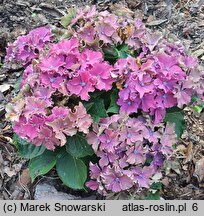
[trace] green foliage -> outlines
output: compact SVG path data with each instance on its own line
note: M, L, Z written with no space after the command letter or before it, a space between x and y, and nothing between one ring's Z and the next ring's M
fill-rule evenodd
M118 91L117 89L113 89L111 93L110 94L110 104L107 110L107 113L111 113L118 114L119 112L119 106L117 105L118 95Z
M19 76L15 83L14 88L16 92L19 92L20 90L20 84L22 77L22 73L20 77Z
M90 93L91 99L87 102L83 102L83 104L85 107L87 111L92 117L94 121L94 122L98 123L99 122L101 118L103 118L107 117L109 113L118 114L119 112L119 106L117 105L118 95L118 90L115 88L111 89L113 90L107 92L103 91L97 91L91 94Z
M67 12L69 13L61 18L61 23L64 28L67 28L71 21L76 15L76 8L69 8Z
M89 144L87 142L85 137L81 134L76 134L75 136L69 137L67 138L66 151L72 155L73 157L80 158L85 157L89 155L93 155L93 150Z
M154 193L150 192L145 199L146 200L160 200L160 195L159 191L158 191Z
M57 172L60 178L65 185L73 189L84 189L84 184L87 178L87 168L83 161L80 159L78 159L67 153L63 154L57 159L56 167L57 171Z
M162 189L162 185L161 182L153 182L150 187L150 189L149 193L146 197L145 199L148 200L160 200L160 190Z
M94 104L94 102L86 102L86 100L83 104L87 111L89 111Z
M29 166L29 172L33 182L38 176L43 175L50 171L55 165L59 176L63 183L69 187L75 189L84 189L84 184L87 178L87 167L84 162L80 158L89 156L93 155L93 151L91 147L87 142L84 136L80 133L72 137L68 137L68 142L64 148L57 149L53 152L45 149L44 145L38 147L29 143L25 140L20 138L18 135L14 134L13 138L13 142L15 146L16 146L18 150L18 154L23 158L30 159Z
M153 190L161 190L162 188L162 186L161 182L154 182L152 183L150 188Z
M201 113L204 107L204 102L199 99L198 96L194 95L191 97L191 105L194 107L192 109L198 113ZM192 105L195 103L196 103L196 105Z
M29 170L32 181L34 181L36 177L46 174L48 172L55 166L56 162L56 153L51 151L45 150L44 153L30 160L29 165Z
M124 58L127 58L129 54L129 49L127 44L123 44L118 46L117 45L118 59Z
M176 123L175 124L175 131L177 135L178 138L181 137L181 136L183 132L185 127L184 114L182 110L176 107L170 109L168 109L164 120L164 122Z
M111 63L115 63L119 57L118 55L118 51L116 47L110 46L106 47L103 48L104 59L110 62Z
M131 54L129 50L128 45L124 44L120 44L122 45L114 46L108 46L103 48L104 58L106 60L113 64L119 59L123 58L127 58Z
M40 146L39 147L31 144L25 140L20 138L17 134L14 134L13 137L13 142L17 149L18 149L18 153L20 157L28 159L31 159L38 156L42 154L45 150L46 149L44 145Z
M203 107L203 104L198 104L194 106L193 109L195 111L198 113L201 113L203 109L204 105Z
M94 101L94 103L88 111L88 113L92 116L93 120L93 121L98 123L100 120L100 119L108 116L106 112L104 101L104 99L102 98L96 98Z

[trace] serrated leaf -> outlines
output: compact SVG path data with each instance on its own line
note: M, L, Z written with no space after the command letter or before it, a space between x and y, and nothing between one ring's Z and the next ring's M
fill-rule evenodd
M178 138L181 137L181 136L183 132L185 127L184 114L182 110L178 108L170 108L172 109L168 109L165 117L164 122L176 123L175 124L175 131L177 135Z
M104 118L108 116L106 112L105 106L104 103L104 99L100 98L96 98L93 105L88 112L92 117L95 123L96 122L98 123L102 117L103 118Z
M107 113L111 113L118 114L119 112L119 106L117 104L118 96L118 92L115 88L111 93L110 97L111 103L110 101L110 105L107 111Z
M67 10L68 14L62 17L61 19L61 23L63 27L67 28L71 21L76 15L76 8L71 8Z
M40 155L44 152L46 148L44 148L46 147L42 145L40 146L36 146L30 143L25 140L20 138L17 134L14 134L13 138L13 142L16 147L18 150L18 152L19 156L27 159L31 159Z
M87 142L85 137L80 134L76 134L75 136L69 137L67 138L66 151L69 153L73 156L77 158L81 158L89 155L93 155L93 150L89 144Z
M73 189L84 189L84 184L87 178L87 168L83 161L74 157L67 153L57 159L56 167L57 171L58 174L63 183L67 186Z
M37 176L43 175L49 172L56 164L56 156L55 152L50 151L46 150L44 153L39 156L36 157L30 160L29 165L29 171L32 181L34 181Z

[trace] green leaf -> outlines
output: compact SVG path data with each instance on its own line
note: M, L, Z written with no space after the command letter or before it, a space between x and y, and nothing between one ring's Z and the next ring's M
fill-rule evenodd
M182 134L185 127L184 114L182 110L178 108L174 107L175 108L168 109L165 117L164 122L176 123L175 124L175 131L177 135L178 138L181 137Z
M32 181L34 181L37 176L43 175L49 172L56 164L56 156L55 152L50 151L46 150L45 149L44 153L39 156L36 157L30 160L29 165L29 170Z
M153 182L150 187L150 188L154 190L158 190L162 189L162 185L161 182Z
M149 200L160 200L160 194L158 190L156 193L151 193L150 191L149 195L144 199Z
M198 113L201 113L204 107L204 103L197 95L193 95L191 98L191 100L190 105L194 107L192 109ZM196 102L196 106L195 104Z
M69 9L68 10L68 14L62 17L61 19L61 23L64 28L67 28L71 21L76 15L76 8L71 8Z
M91 101L93 102L95 98L97 98L104 94L105 93L107 92L105 91L101 91L97 90L92 93L90 93Z
M92 117L94 121L94 122L98 123L101 117L102 118L109 116L107 115L104 103L104 99L100 98L96 98L94 101L94 103L92 107L90 108L88 112Z
M194 103L198 100L199 100L198 96L197 95L193 95L192 97L191 95L191 100L190 104L192 105Z
M88 112L94 104L94 102L88 102L84 101L83 104L85 107Z
M58 174L63 183L67 186L73 189L84 189L84 184L87 178L87 168L83 161L74 157L67 153L57 159L56 167L57 171Z
M110 101L110 105L107 111L107 113L113 113L118 114L119 112L119 106L117 105L118 95L118 90L114 89L111 93L110 97L111 103Z
M27 159L31 159L38 156L42 154L45 150L46 149L44 145L38 146L36 146L30 143L25 140L20 138L17 134L14 134L13 137L13 142L16 147L18 150L18 152L19 156Z
M150 166L151 162L153 161L153 157L149 158L147 158L144 164L146 166Z
M80 134L76 134L75 136L69 137L67 139L66 149L68 153L69 153L73 156L77 158L79 158L84 157L89 155L93 155L93 150L89 144L87 142L85 137Z
M118 51L118 58L127 58L129 54L128 55L129 50L128 49L128 45L127 44L124 44L120 45L117 47Z
M119 45L116 47L112 46L108 46L104 48L103 49L104 56L105 60L107 60L112 63L114 63L117 59L126 58L128 57L130 53L129 48L127 44L121 44L123 45Z
M203 105L202 104L198 104L194 106L193 109L195 111L198 113L201 113L203 109Z
M20 83L22 79L22 73L20 77L19 76L15 83L14 88L16 92L20 91Z
M117 60L119 58L119 54L117 48L116 48L112 46L108 46L103 48L104 58L107 60Z

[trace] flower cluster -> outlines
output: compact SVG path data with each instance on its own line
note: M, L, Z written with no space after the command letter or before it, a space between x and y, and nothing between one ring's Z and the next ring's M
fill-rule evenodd
M57 103L60 97L67 97L67 101L72 97L78 96L83 100L88 100L90 97L88 93L92 92L96 89L103 90L108 90L112 88L113 79L110 74L112 67L107 62L103 62L103 58L102 53L86 49L81 52L79 50L79 44L78 40L73 38L69 40L62 40L58 43L54 44L49 44L49 48L44 55L34 56L32 52L27 53L26 59L20 58L26 63L32 60L32 63L26 67L20 84L22 89L18 98L14 100L13 104L8 105L7 110L7 115L15 123L14 131L21 137L38 146L44 144L49 149L53 149L57 146L63 146L66 142L66 136L72 136L79 132L87 133L92 121L91 117L87 113L81 102L74 109L74 113L71 109L64 107L60 107ZM28 35L18 39L18 42L25 38L30 38L31 32ZM20 48L17 43L18 56L20 53ZM24 42L24 47L29 45L30 39L28 43ZM38 48L42 45L39 39ZM39 28L36 32L45 29ZM9 51L6 58L9 59Z
M95 7L95 6L92 7L86 7L85 9L81 9L77 11L76 15L72 20L69 27L70 33L84 41L87 45L97 44L100 40L101 41L106 44L108 43L110 44L114 44L122 41L117 32L117 31L119 27L118 21L118 17L113 14L112 14L107 11L102 12L98 12Z
M99 49L105 46L110 45L127 44L131 49L138 50L142 49L145 53L147 49L152 51L162 38L162 34L158 33L154 33L147 28L141 20L130 17L123 14L119 16L113 13L106 11L98 12L95 6L90 7L86 7L82 9L77 10L75 17L71 21L70 25L68 26L68 30L69 34L82 40L87 46L94 47L95 49Z
M118 81L124 83L123 88L119 93L119 98L118 103L121 112L134 113L140 109L154 116L154 123L160 123L166 114L166 109L176 106L180 108L190 103L192 95L197 94L200 98L204 98L204 70L200 68L195 58L187 55L183 45L175 42L171 43L159 33L153 33L148 29L144 25L140 20L136 20L128 17L123 17L117 16L108 12L100 12L96 11L95 7L79 10L71 22L69 28L72 34L79 38L89 46L98 46L102 43L101 47L107 46L107 44L127 44L131 50L135 50L139 53L137 57L129 55L127 59L119 59L115 64L112 73L112 77L117 78Z
M41 99L39 97L29 96L24 99L22 98L16 103L17 107L13 107L13 105L7 106L7 115L10 115L10 119L14 121L14 132L24 139L37 146L45 145L46 148L50 150L54 150L56 146L62 146L66 144L66 136L72 136L78 132L89 133L89 128L92 123L91 117L87 113L85 107L80 103L72 110L68 108L64 107L57 107L59 106L50 107L49 102Z
M149 188L151 178L163 164L164 159L170 155L172 151L172 146L176 141L176 136L174 130L174 125L167 125L164 130L164 125L161 124L159 128L155 129L153 125L141 117L137 118L131 118L127 115L114 115L104 119L102 119L100 123L93 126L94 130L87 135L87 140L92 146L97 156L100 158L99 165L90 163L90 172L91 180L85 185L94 190L98 190L98 192L104 195L109 192L118 192L129 189L133 187L138 188L136 187L143 188L141 187Z
M35 89L36 84L39 88L39 85L49 87L51 92L47 90L44 94L51 94L52 91L58 90L60 92L64 95L74 95L78 96L83 100L89 100L90 97L88 93L93 92L97 89L102 90L109 90L112 88L112 84L114 80L111 75L112 66L108 63L103 61L103 57L101 52L97 52L86 48L81 53L79 50L79 43L77 39L73 38L69 40L62 40L58 43L49 45L50 48L45 55L41 56L37 65L33 67L33 65L29 65L25 70L21 84L22 89L27 83L31 86L34 92L41 94L42 92Z
M155 116L155 122L156 124L162 121L166 113L166 109L176 106L180 108L189 104L191 100L191 96L197 93L198 95L202 96L203 92L203 84L204 80L202 75L203 71L196 70L197 64L196 60L192 57L182 55L176 56L172 50L171 54L166 52L154 52L154 54L148 53L143 58L141 57L136 58L130 57L124 59L120 59L115 63L113 73L112 71L112 76L117 78L123 82L123 88L120 90L118 103L121 112L134 113L140 109Z
M81 40L88 46L94 47L97 49L108 44L120 44L125 43L132 47L136 49L140 49L143 43L148 45L152 47L157 43L161 35L156 34L150 35L144 25L140 20L135 20L131 18L118 16L114 14L107 11L99 12L96 10L95 6L90 7L92 8L88 7L77 11L76 16L72 19L68 29L70 34L76 36Z
M204 70L193 57L187 55L183 45L169 42L161 33L153 33L139 20L124 15L120 16L106 11L98 12L95 7L76 10L76 15L72 18L64 36L63 31L53 34L49 27L41 27L31 31L28 35L19 37L13 44L9 44L7 50L6 63L15 61L21 64L25 69L20 83L20 92L7 107L7 116L14 124L14 132L36 146L45 145L47 149L54 150L56 146L62 146L66 144L68 137L76 135L78 132L86 134L88 140L99 159L99 164L90 164L90 172L91 180L87 183L88 187L105 195L109 192L118 192L132 188L149 188L152 176L158 172L164 161L172 152L171 146L176 142L174 125L161 123L166 114L167 109L174 107L182 108L190 103L191 97L195 95L204 100ZM101 100L101 107L97 110L94 103L94 97L91 93L97 90L102 91L109 91L117 93L116 86L119 90L118 95L108 94L96 94L97 101ZM102 116L110 116L103 119L97 124L92 122L96 114L98 119ZM113 116L112 111L119 114ZM141 116L145 113L145 117ZM140 117L138 113L142 113Z
M52 32L51 32L50 28L45 27L41 27L35 29L31 31L27 35L23 36L19 36L17 40L13 43L12 44L8 44L7 50L6 61L10 62L13 61L21 62L24 66L30 63L32 59L37 58L38 58L40 53L42 52L46 45L47 44L52 40L53 36Z

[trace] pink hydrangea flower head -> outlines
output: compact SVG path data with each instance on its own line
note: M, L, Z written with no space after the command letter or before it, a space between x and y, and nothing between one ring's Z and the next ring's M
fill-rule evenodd
M89 100L90 97L88 93L91 92L93 92L95 90L94 87L94 83L89 72L87 71L85 71L80 73L79 77L76 77L69 81L68 80L67 86L68 92L69 90L71 94L74 94L78 96L83 100Z
M92 23L88 23L82 28L81 29L79 33L80 36L82 40L84 40L86 43L91 44L94 42L95 38L95 32L94 27L90 24Z
M102 63L103 57L101 52L97 52L89 49L84 49L84 50L81 54L81 58L80 58L82 66L82 68L84 63L87 66L85 67L90 66L95 66L93 65L97 63L98 65L101 61Z
M133 186L133 182L132 182L131 178L124 174L122 171L118 170L114 170L109 167L107 167L107 170L103 173L104 183L106 184L106 188L111 191L116 192L120 192L120 191L129 189Z
M70 136L72 136L76 134L77 133L77 129L75 127L73 123L69 118L69 116L65 117L67 118L60 118L56 119L51 122L46 122L46 125L50 126L55 133L56 134L55 137L61 141L61 145L59 146L64 146L66 143L67 142L66 137L65 135Z
M50 50L50 52L48 53L53 54L59 55L61 54L65 55L72 54L76 54L76 56L79 52L78 50L79 44L78 40L76 38L72 38L68 40L62 40L56 44L52 44Z
M41 62L38 66L41 70L42 72L46 72L50 73L54 72L58 72L61 66L63 66L65 63L62 57L60 56L51 56L49 57L44 57Z
M44 100L38 99L40 98L36 98L32 96L31 97L27 97L25 101L25 107L23 111L23 113L27 120L28 119L33 115L36 114L40 114L46 116L46 109L49 105L49 102L48 102Z
M89 130L89 128L91 125L93 121L92 120L91 116L88 114L87 113L86 109L80 101L79 105L74 107L74 112L70 112L70 117L71 121L75 122L75 124L79 131L84 133L87 134L88 134Z
M58 138L57 140L55 133L49 128L45 126L44 126L40 128L39 132L39 136L34 139L32 143L37 146L45 145L45 147L49 150L54 150L56 146L60 146L60 142Z
M41 73L40 76L41 82L43 85L52 87L54 89L58 89L60 88L62 83L63 83L64 78L58 74L56 73L48 74L50 73Z
M136 182L140 187L149 188L150 186L150 176L152 176L152 169L153 168L149 167L140 168L142 167L137 167L132 170L134 178L134 182Z
M112 88L112 84L114 81L113 77L112 79L111 77L111 73L110 73L112 68L109 64L103 63L96 63L90 71L90 73L95 81L95 88L99 89L100 90L105 90L107 91L111 89Z

